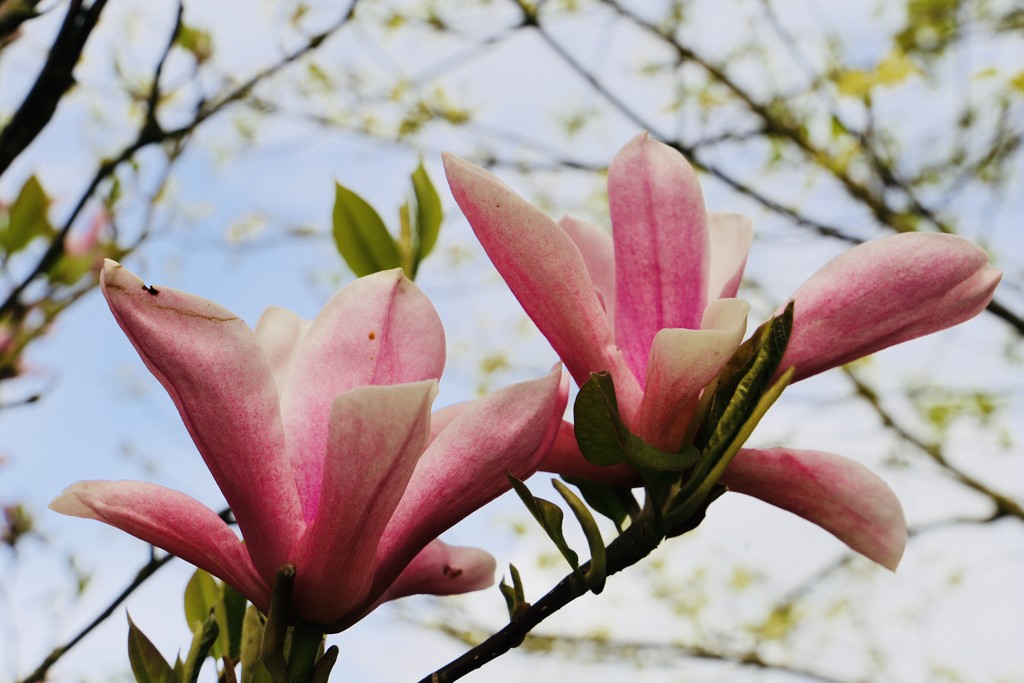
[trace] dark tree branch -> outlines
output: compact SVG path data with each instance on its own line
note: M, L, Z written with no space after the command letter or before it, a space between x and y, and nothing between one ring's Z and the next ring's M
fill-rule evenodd
M72 0L62 26L55 40L48 57L35 83L21 105L0 133L0 176L4 173L17 156L21 154L51 120L61 99L74 84L73 71L80 58L85 45L98 20L107 0L96 0L87 8L83 7L83 0Z

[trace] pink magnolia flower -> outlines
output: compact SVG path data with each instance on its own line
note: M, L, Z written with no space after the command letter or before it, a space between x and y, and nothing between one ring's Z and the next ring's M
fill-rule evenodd
M737 214L706 212L697 176L681 154L642 133L626 144L609 165L608 191L613 234L567 215L556 223L489 172L447 153L445 169L454 196L487 253L528 314L555 349L579 385L593 372L609 371L615 383L620 411L631 430L650 444L670 451L679 449L703 388L718 374L744 337L749 306L736 296L754 232L751 219ZM933 234L903 234L860 245L832 261L796 291L793 330L782 368L794 367L797 380L897 343L957 324L979 313L991 298L1000 277L980 248L956 236ZM882 480L854 461L818 451L742 449L722 480L730 489L753 495L817 523L866 556L892 569L898 563L906 542L906 527L899 502ZM601 468L584 461L567 422L541 469L619 484L635 484L635 474L627 467Z
M557 369L545 377L505 388L485 398L439 411L432 422L430 409L445 359L445 340L440 321L428 299L396 269L362 278L340 291L311 323L281 308L268 308L253 331L233 313L205 299L167 288L153 289L113 261L106 261L101 277L102 288L113 314L151 372L164 385L235 516L244 542L211 510L185 494L150 483L95 481L73 484L50 505L57 512L103 521L164 549L226 581L265 611L276 571L287 562L297 565L291 605L301 619L335 630L346 628L381 602L413 593L451 594L480 589L493 582L494 559L481 550L447 546L435 537L509 488L507 471L523 479L535 471L554 438L569 389Z

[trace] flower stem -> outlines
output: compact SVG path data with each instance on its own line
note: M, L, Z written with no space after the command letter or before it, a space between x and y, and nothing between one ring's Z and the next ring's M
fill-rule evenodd
M297 622L293 626L290 650L288 660L288 668L287 683L310 683L324 638L323 628L321 627L303 622Z

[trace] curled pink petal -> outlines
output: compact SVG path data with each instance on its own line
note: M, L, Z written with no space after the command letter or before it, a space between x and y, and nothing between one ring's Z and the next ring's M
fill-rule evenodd
M444 154L445 168L452 193L487 253L520 303L552 345L578 383L586 381L590 373L610 369L607 353L612 341L611 328L581 254L567 234L549 217L526 201L494 175L451 154Z
M721 299L712 303L705 312L702 330L662 329L654 338L647 370L646 388L634 432L650 444L667 451L677 451L680 447L701 390L719 374L740 344L746 328L746 319L750 306L740 299Z
M667 328L698 329L705 306L709 266L707 226L702 193L695 173L686 160L676 151L642 133L625 145L613 159L609 168L608 189L615 253L616 300L615 338L636 378L643 384L651 344L658 331Z
M907 530L902 508L894 493L879 477L857 462L825 452L776 448L765 450L742 449L732 461L721 481L731 490L747 494L798 515L830 532L855 551L894 571L903 555L907 540Z
M614 245L610 234L591 223L566 215L559 221L559 225L569 236L580 251L593 285L604 308L609 321L614 321L615 287Z
M795 379L802 379L901 342L953 326L978 314L989 303L1002 274L989 265L986 252L963 238L944 234L904 233L865 243L836 257L797 289L792 298L795 303L793 330L780 368L796 367Z
M402 572L384 595L384 601L415 594L452 595L479 590L493 585L496 563L493 556L479 549L447 545L438 539L425 547Z
M216 513L187 495L155 484L131 481L87 481L71 485L49 505L50 509L63 514L105 522L166 551L222 579L237 589L264 612L269 605L270 590L256 572L244 545Z
M287 561L289 551L303 529L295 488L288 463L275 383L266 357L253 331L233 313L206 299L167 288L146 287L142 281L115 262L107 260L101 274L101 288L115 318L153 374L168 391L196 445L234 513L256 567L264 577L272 577L279 566Z
M311 322L300 318L297 314L279 307L269 307L260 317L254 330L257 338L266 355L274 376L279 392L287 385L294 364L299 343L308 330Z
M289 436L288 449L307 524L312 519L318 506L331 403L334 397L357 386L398 384L438 378L443 370L445 359L445 339L439 316L427 298L398 268L361 278L344 288L327 303L300 341L289 382L282 393L281 408L285 431Z
M749 250L753 241L754 231L753 221L747 216L740 214L720 212L708 212L710 262L708 282L708 302L721 298L732 298L736 296L741 282Z
M568 395L567 379L559 366L547 376L507 387L472 403L435 438L421 458L404 496L388 525L380 546L377 575L382 591L421 548L467 515L511 488L507 473L524 480L536 471L555 438Z
M303 608L299 616L313 623L327 623L336 615L346 613L364 601L372 586L377 548L382 533L401 498L428 439L431 404L437 393L437 381L430 380L410 384L358 387L338 396L332 404L326 457L318 512L300 542L296 555L296 579L293 591L295 602ZM331 592L323 592L324 585L336 586Z

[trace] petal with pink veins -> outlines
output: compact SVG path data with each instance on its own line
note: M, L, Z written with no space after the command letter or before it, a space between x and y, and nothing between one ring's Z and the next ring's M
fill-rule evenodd
M294 363L299 344L311 325L311 321L304 320L292 311L278 307L268 307L259 319L254 330L258 340L265 353L270 364L279 394L288 383Z
M615 284L614 245L611 235L594 224L566 215L559 221L559 225L569 236L580 251L594 287L605 310L608 321L614 321Z
M113 314L148 368L168 391L196 445L236 517L255 566L263 577L272 577L280 565L287 562L290 549L303 528L298 499L286 454L276 386L268 360L253 331L233 313L206 299L169 288L147 288L142 281L115 262L107 260L101 274L101 287Z
M647 370L646 388L634 432L648 443L660 449L675 452L680 448L694 408L703 388L717 376L739 346L745 332L747 315L751 306L739 299L718 299L708 306L700 330L678 329L662 329L654 338Z
M865 243L836 257L798 288L792 298L795 303L793 329L780 369L796 366L795 380L802 379L902 342L953 326L978 314L989 303L1002 274L989 264L986 252L966 239L946 234L903 233Z
M102 521L160 548L224 580L264 611L268 608L270 592L263 580L258 576L243 543L216 513L186 494L151 483L128 481L86 481L71 485L49 505L50 509L63 514Z
M708 212L708 219L710 260L708 282L708 302L721 298L734 298L739 288L754 234L753 221L746 215L722 212Z
M343 289L327 303L301 340L287 386L282 395L281 410L288 441L287 446L302 504L304 519L308 524L316 513L320 492L331 405L335 397L357 386L397 384L439 378L445 364L445 338L439 317L429 299L397 269L360 278Z
M733 459L721 481L729 490L747 494L803 517L833 534L855 551L894 571L903 555L907 540L907 530L902 508L893 491L876 475L862 465L852 460L824 452L781 448L764 450L742 449Z
M595 289L583 257L566 232L549 217L524 199L494 175L447 152L444 157L446 174L453 194L484 249L524 309L557 352L576 381L581 384L594 372L611 369L606 353L612 341L611 328Z
M425 547L402 572L384 595L383 600L391 600L408 595L417 594L447 595L458 594L482 589L493 585L496 562L490 554L478 548L451 546L439 540L435 540Z
M675 150L642 133L631 140L615 156L609 168L608 189L615 253L616 300L615 338L636 378L643 384L651 346L658 331L668 328L698 329L705 306L709 265L707 228L703 197L697 177L689 163Z
M372 585L377 548L381 535L401 498L428 439L430 428L430 406L437 393L436 380L408 384L358 387L340 395L332 402L326 460L317 514L299 543L295 554L296 578L293 596L301 618L314 623L328 623L339 614L344 614L364 601Z
M379 550L375 591L383 591L422 548L457 522L511 488L507 472L523 480L534 473L555 437L568 396L568 379L557 366L548 376L506 387L472 403L437 436L422 456L405 493L384 533Z

